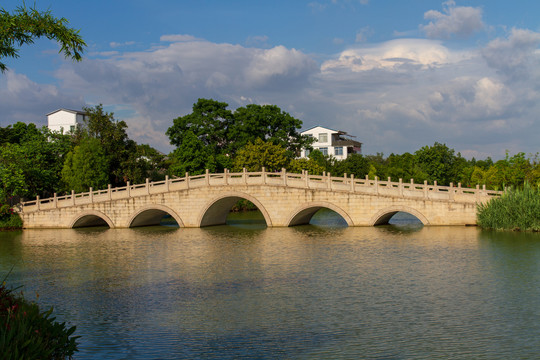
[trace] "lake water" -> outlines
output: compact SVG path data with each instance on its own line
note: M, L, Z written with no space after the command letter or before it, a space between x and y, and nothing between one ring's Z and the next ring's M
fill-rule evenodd
M474 227L424 227L417 225L347 228L340 220L323 213L312 225L289 228L265 228L262 222L236 215L229 220L231 225L199 229L164 227L125 229L30 230L0 233L0 274L5 274L14 266L8 285L24 285L25 297L37 300L44 308L54 306L57 318L77 327L76 334L81 336L77 359L148 359L209 358L232 359L246 358L333 359L538 359L540 352L540 234L487 232Z

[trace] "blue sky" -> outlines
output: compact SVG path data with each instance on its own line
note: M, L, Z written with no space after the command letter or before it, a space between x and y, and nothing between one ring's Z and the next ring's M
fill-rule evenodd
M0 126L22 121L46 125L45 114L59 108L79 109L101 103L119 119L128 122L130 136L138 142L150 144L165 152L172 150L164 133L174 118L187 114L198 98L211 98L229 103L231 109L251 103L274 104L303 121L305 128L320 125L349 132L364 142L364 154L413 152L423 146L441 142L466 156L502 158L506 151L532 153L539 152L540 76L540 2L525 1L339 0L297 1L162 1L124 0L94 1L35 0L36 7L41 10L50 9L55 16L68 18L71 26L79 29L88 46L83 62L74 63L59 56L57 43L39 39L34 45L22 47L20 59L4 59L10 71L0 75ZM0 6L9 11L20 5L21 1L3 0Z

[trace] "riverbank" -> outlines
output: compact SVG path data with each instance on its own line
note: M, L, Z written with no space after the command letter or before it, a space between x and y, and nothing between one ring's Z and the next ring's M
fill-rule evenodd
M486 229L521 231L531 231L536 232L540 231L540 188L525 184L522 189L509 189L499 198L492 199L487 204L478 204L478 225Z
M3 214L0 218L0 231L5 231L18 230L22 229L23 225L22 219L20 217L17 213L11 213Z

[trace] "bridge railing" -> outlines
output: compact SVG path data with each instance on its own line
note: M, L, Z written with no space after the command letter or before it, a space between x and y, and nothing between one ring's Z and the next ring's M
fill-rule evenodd
M483 202L492 197L501 195L502 191L487 190L485 186L473 188L465 188L460 185L440 186L435 182L429 185L426 180L423 184L416 184L413 180L409 182L385 180L364 178L356 178L352 175L348 176L332 177L329 172L322 175L310 175L305 171L301 173L287 173L284 168L281 172L267 172L264 168L259 172L247 172L231 173L227 169L222 173L211 173L207 170L205 174L191 176L187 173L182 177L170 178L166 176L165 180L152 182L147 179L145 183L132 185L128 181L126 186L113 188L109 185L107 189L94 190L90 188L88 192L76 193L72 190L71 194L42 199L38 197L34 200L23 202L18 205L18 211L25 212L30 212L124 199L129 198L209 186L232 186L236 185L253 186L259 185L282 186L319 190L353 192L373 195L450 201L474 203Z

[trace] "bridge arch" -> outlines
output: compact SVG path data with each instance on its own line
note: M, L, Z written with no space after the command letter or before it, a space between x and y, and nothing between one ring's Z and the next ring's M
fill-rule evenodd
M394 206L386 208L379 211L371 218L370 222L370 226L375 226L380 225L387 224L390 219L398 212L405 212L410 214L414 216L420 220L423 225L430 225L429 221L423 214L416 210L412 208L405 206Z
M168 207L163 205L157 204L151 204L143 207L137 210L131 217L127 223L125 227L135 227L146 226L159 225L163 216L168 214L173 217L180 227L184 227L184 224L182 220L175 211Z
M336 212L346 221L348 226L354 226L354 223L349 215L344 210L337 206L331 203L327 202L310 202L303 204L294 210L291 215L287 221L287 226L293 226L305 224L308 224L315 213L322 208L326 208Z
M70 223L69 228L89 227L107 225L111 228L115 228L114 224L110 218L105 214L99 211L93 210L86 210L76 216Z
M214 198L207 203L199 217L198 222L199 227L202 227L216 225L222 225L226 223L226 220L232 206L238 201L244 199L253 203L262 214L268 227L272 227L272 221L265 207L255 198L247 193L239 192L227 192Z

